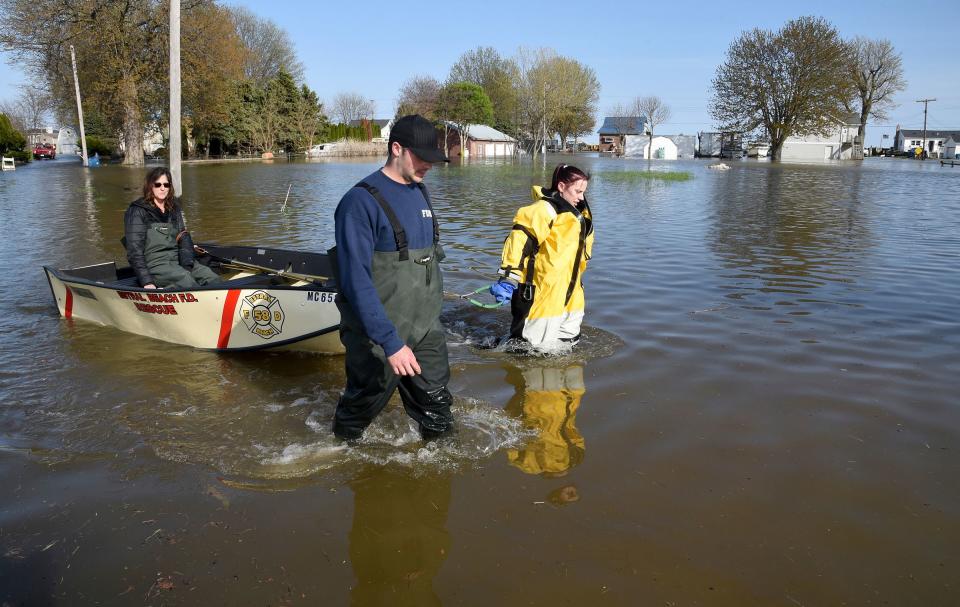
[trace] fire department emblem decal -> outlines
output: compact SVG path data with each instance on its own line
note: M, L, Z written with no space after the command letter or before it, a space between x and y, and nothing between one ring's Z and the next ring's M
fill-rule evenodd
M269 339L281 333L285 315L277 298L262 290L259 290L243 298L238 312L248 330L264 339Z

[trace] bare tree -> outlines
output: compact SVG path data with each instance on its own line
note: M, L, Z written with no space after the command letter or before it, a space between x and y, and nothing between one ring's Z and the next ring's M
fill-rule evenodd
M0 114L5 115L11 124L12 128L22 133L26 133L26 128L27 121L18 102L11 100L0 100Z
M331 115L342 124L349 124L352 120L373 119L376 109L374 101L363 96L357 93L339 93L334 98L330 106Z
M52 117L53 99L44 87L34 84L29 84L21 87L21 93L13 100L5 100L0 103L0 113L6 114L14 128L25 135L32 129L40 129L47 125L48 120Z
M23 86L17 101L22 111L28 129L42 128L50 120L53 107L53 100L47 87L32 83Z
M405 82L400 90L400 96L396 113L397 117L410 114L419 114L430 120L437 120L437 104L442 86L440 82L430 76L416 76Z
M881 121L887 118L886 111L896 105L892 98L896 93L905 89L907 84L903 74L901 58L889 40L879 40L856 37L850 44L852 48L853 74L860 106L859 112L860 118L858 133L861 143L864 139L866 126L869 116Z
M634 99L632 106L635 114L644 118L649 141L647 156L648 160L653 158L653 140L655 127L668 121L671 115L671 109L657 96L647 96Z
M244 7L236 6L229 8L235 28L245 50L244 65L245 77L259 85L263 85L282 70L286 71L298 84L303 81L303 65L297 57L294 45L286 31L269 19L261 17Z
M723 130L747 133L763 128L770 140L772 160L779 160L783 144L790 135L824 134L837 124L853 97L854 91L849 73L850 59L849 46L843 42L835 28L822 18L802 17L788 22L777 32L758 29L743 33L728 49L725 62L718 68L712 84L713 89L711 114Z

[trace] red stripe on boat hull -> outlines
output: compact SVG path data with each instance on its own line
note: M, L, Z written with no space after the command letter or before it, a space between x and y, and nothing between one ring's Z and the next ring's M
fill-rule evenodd
M68 319L72 318L73 299L73 295L71 289L65 285L66 297L65 308L64 313L64 317Z
M232 330L233 322L233 316L239 296L240 290L233 289L228 291L222 312L220 331L217 346L218 349L224 349L228 346Z

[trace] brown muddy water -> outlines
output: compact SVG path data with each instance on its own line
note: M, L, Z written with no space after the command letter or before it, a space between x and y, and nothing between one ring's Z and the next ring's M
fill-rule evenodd
M121 258L122 216L145 172L112 166L86 171L75 161L38 162L0 176L3 258L0 370L0 602L4 605L943 605L960 604L960 378L960 170L882 158L846 165L784 165L740 161L722 173L701 162L654 163L654 170L687 170L694 178L684 182L645 181L630 172L647 169L646 162L576 157L594 176L588 191L598 226L594 258L586 275L587 336L573 353L530 359L481 348L507 331L507 314L449 301L445 304L459 435L424 446L397 405L378 418L358 447L339 446L328 429L343 378L342 359L288 354L223 355L176 346L58 317L40 265L73 266ZM333 209L344 190L378 166L375 161L185 166L187 218L198 240L324 251L333 241ZM461 294L488 283L513 212L549 173L526 161L438 167L427 176L444 231L446 288ZM290 183L293 189L285 213L279 210Z

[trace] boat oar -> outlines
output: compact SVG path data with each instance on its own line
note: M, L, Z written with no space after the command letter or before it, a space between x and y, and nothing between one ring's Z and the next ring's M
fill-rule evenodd
M306 274L277 269L219 256L208 251L199 246L194 245L195 251L202 255L206 255L218 262L223 266L233 269L245 270L257 273L273 275L283 278L307 282L320 283L329 280L329 277L317 275Z

